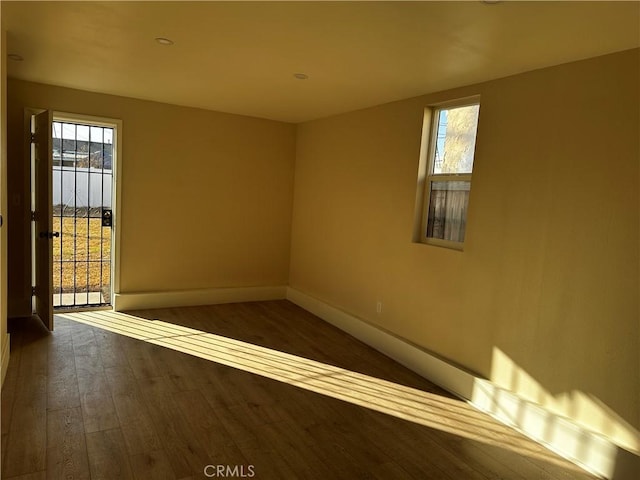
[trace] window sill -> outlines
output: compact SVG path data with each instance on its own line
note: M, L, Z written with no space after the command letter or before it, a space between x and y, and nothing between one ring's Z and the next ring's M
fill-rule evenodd
M421 243L434 246L446 248L463 252L464 248L464 243L441 239L428 237L423 238Z

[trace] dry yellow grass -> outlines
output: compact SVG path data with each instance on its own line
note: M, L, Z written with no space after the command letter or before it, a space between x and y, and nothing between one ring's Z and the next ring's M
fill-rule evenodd
M58 216L53 218L53 229L61 234L59 238L54 238L53 249L53 293L66 293L75 292L100 291L101 284L100 280L102 275L102 287L109 287L110 283L111 233L111 227L102 227L100 218L83 218L63 217L62 222ZM76 262L74 267L74 256Z

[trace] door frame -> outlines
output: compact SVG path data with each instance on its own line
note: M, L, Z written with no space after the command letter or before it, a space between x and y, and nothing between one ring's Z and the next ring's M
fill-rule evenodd
M113 214L114 218L112 234L111 296L110 300L111 308L113 309L116 294L120 294L120 249L122 228L121 223L122 184L121 180L122 176L121 160L122 156L122 137L123 123L121 119L66 112L52 109L52 116L54 121L85 122L99 126L114 128L114 155L112 161L114 186L112 192ZM24 141L25 148L24 153L28 168L28 173L26 181L26 208L30 215L32 202L31 181L31 117L45 110L41 108L26 107L24 111ZM25 286L25 292L28 296L29 313L25 312L21 315L32 315L33 305L33 298L31 294L33 279L32 273L35 267L32 246L28 250L25 268L29 284ZM33 243L32 232L32 221L27 221L25 227L25 232ZM108 307L97 307L103 309Z
M53 109L53 122L58 121L74 123L80 123L85 122L95 126L114 128L114 134L113 138L115 147L113 152L112 167L113 171L112 178L114 184L112 188L112 207L114 219L112 229L112 245L111 278L110 307L96 307L99 309L109 308L113 309L116 294L120 293L120 258L121 222L121 166L120 161L122 157L122 120L105 117L57 111Z

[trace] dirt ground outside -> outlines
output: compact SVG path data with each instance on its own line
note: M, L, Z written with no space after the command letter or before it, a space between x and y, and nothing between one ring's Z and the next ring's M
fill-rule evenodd
M53 231L60 232L60 237L55 237L53 245L53 293L94 292L101 291L108 294L110 290L111 264L111 227L102 227L101 218L75 217L53 217Z

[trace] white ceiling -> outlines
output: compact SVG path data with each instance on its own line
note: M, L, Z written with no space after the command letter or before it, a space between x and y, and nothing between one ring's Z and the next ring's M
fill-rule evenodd
M10 77L87 90L292 122L299 122L544 67L640 46L640 2L525 2L507 1L491 5L479 2L29 2L1 1L2 21L7 31L8 52L24 56L24 62L7 61ZM160 46L153 39L166 36L176 43L171 46ZM293 73L308 73L309 80L296 80Z

